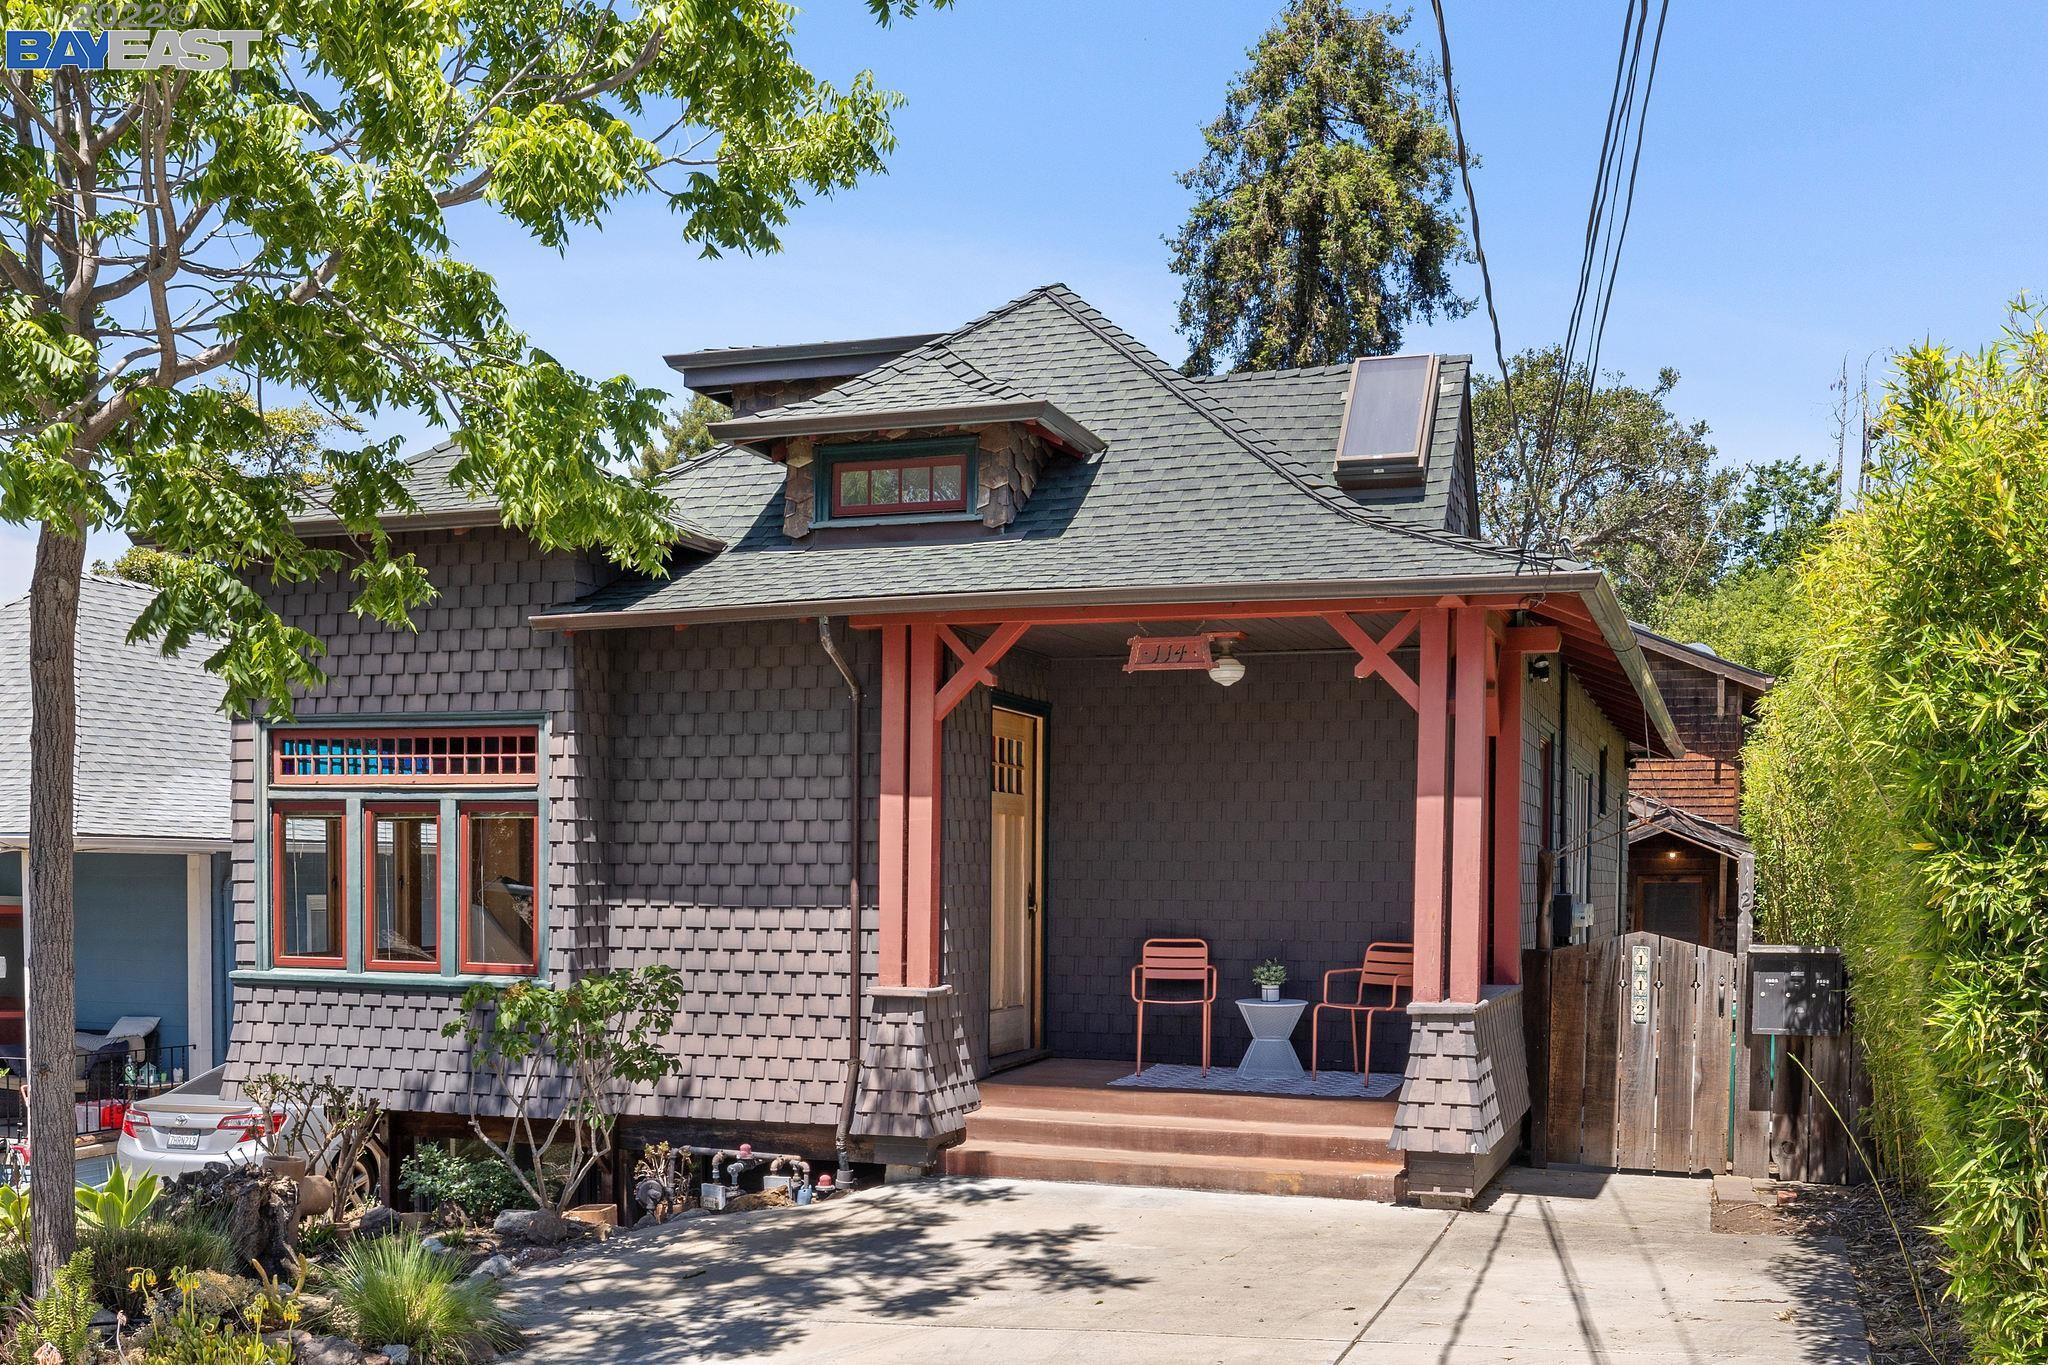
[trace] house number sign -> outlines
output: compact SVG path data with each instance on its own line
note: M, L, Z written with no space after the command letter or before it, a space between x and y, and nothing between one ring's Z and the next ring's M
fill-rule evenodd
M1631 1023L1640 1025L1648 1023L1651 982L1652 950L1646 946L1636 946L1631 949L1630 997Z
M1129 673L1148 671L1208 671L1214 664L1210 635L1200 634L1188 636L1134 636L1129 639L1129 655L1123 671Z

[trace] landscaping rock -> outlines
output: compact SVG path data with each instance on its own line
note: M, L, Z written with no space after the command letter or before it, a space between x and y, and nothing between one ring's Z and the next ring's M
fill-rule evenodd
M394 1365L409 1365L410 1359L410 1348L403 1344L391 1344L380 1348L376 1354Z
M501 1280L513 1272L514 1266L511 1260L500 1253L489 1258L477 1266L470 1277L494 1280Z
M356 1236L373 1237L387 1234L399 1226L399 1217L394 1210L380 1204L372 1207L363 1213L358 1220L355 1230Z
M311 1334L302 1330L295 1330L287 1334L270 1334L265 1339L274 1342L289 1341L294 1365L361 1365L366 1358L362 1349L346 1338Z
M501 1212L493 1222L493 1231L498 1235L508 1239L546 1245L558 1244L580 1227L549 1211L512 1209Z
M447 1254L450 1250L448 1245L438 1237L430 1235L421 1239L422 1248L435 1253L442 1254Z

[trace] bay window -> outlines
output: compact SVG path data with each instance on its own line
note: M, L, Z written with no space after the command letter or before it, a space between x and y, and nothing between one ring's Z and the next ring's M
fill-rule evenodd
M278 728L268 736L268 966L369 976L409 972L456 980L481 975L534 975L539 971L544 909L539 727Z

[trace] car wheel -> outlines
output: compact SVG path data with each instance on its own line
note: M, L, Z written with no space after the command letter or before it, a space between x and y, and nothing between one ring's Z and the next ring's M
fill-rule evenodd
M381 1145L371 1142L365 1146L361 1154L348 1173L342 1193L341 1210L347 1212L367 1208L381 1203L383 1195L382 1177L386 1155Z

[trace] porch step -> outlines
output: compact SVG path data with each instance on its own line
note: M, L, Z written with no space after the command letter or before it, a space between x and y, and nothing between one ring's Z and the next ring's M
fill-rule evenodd
M1284 1159L1269 1157L1240 1157L983 1139L971 1133L966 1142L945 1151L940 1169L954 1175L1144 1186L1212 1191L1390 1201L1399 1199L1402 1169L1398 1162Z
M968 1121L968 1136L973 1141L1048 1148L1069 1147L1137 1153L1273 1160L1287 1162L1340 1162L1399 1165L1401 1159L1390 1150L1391 1127L1384 1125L1341 1124L1247 1118L1241 1102L1228 1117L1182 1114L1097 1112L986 1102Z

